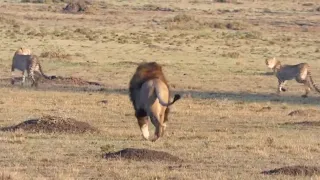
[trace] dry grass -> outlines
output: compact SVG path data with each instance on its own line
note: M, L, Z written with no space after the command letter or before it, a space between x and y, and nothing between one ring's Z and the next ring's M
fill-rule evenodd
M90 133L78 134L56 133L0 132L0 179L264 179L292 179L285 175L264 175L262 171L288 166L317 166L320 158L319 131L318 121L320 117L320 113L315 113L319 107L319 95L314 92L306 100L300 97L305 89L294 81L288 83L288 90L280 97L275 96L277 82L275 77L271 76L263 61L268 57L276 56L284 63L293 64L307 61L311 66L314 80L320 83L319 42L319 5L317 0L303 2L287 0L273 1L264 1L239 0L232 3L220 3L216 1L183 1L155 1L97 1L93 8L98 8L94 13L72 14L61 13L65 3L21 3L16 1L0 2L1 72L0 127L17 124L25 120L50 115L75 119L86 122L100 130L99 134ZM144 141L141 136L126 89L130 78L138 63L144 61L156 61L163 65L173 90L182 94L184 98L176 103L164 138L154 143ZM72 76L104 84L103 88L76 86L59 86L41 83L38 89L10 85L10 69L13 53L20 46L30 47L33 53L41 56L42 66L47 74L68 77ZM103 159L102 155L108 152L115 152L126 148L138 148L165 151L188 162L178 164L159 162L152 163L136 161ZM287 114L297 110L308 113L291 116ZM294 179L307 179L303 175Z

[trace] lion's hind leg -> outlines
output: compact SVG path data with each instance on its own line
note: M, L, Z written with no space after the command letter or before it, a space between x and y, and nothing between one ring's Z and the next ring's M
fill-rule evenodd
M136 113L136 117L138 121L139 126L143 136L146 140L149 140L149 136L148 123L148 118L147 113L143 110L137 110Z
M160 115L158 114L156 115L152 115L151 117L151 121L155 127L155 134L154 134L155 136L152 141L156 141L157 140L164 135L164 132L166 127L166 123L164 121L164 115Z
M167 107L164 114L163 127L164 125L163 130L164 132L167 127L167 122L169 121L169 117L170 109L171 108Z

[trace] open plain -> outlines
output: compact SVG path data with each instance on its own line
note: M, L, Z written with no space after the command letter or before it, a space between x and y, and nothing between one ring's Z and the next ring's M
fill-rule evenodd
M99 131L77 133L66 131L48 132L20 130L12 131L0 131L0 179L155 179L287 179L319 179L320 175L313 174L309 176L280 173L276 175L264 174L260 172L288 166L319 166L320 154L320 94L312 90L309 98L301 98L305 88L293 80L287 83L288 90L279 96L275 95L278 83L271 70L266 67L265 58L275 57L285 64L309 63L314 81L320 83L320 4L318 0L231 0L227 2L199 0L116 0L83 2L87 6L76 13L63 10L67 3L63 1L35 0L9 0L0 2L0 128L16 125L26 120L50 117L49 125L57 121L51 117L63 119L73 118L93 127ZM162 64L172 91L179 93L184 97L175 103L164 137L155 142L146 141L142 138L127 91L129 81L139 62L154 61ZM18 82L14 85L10 84L12 55L20 46L29 47L41 60L43 69L46 74L60 77L52 80L41 80L38 88L30 87L30 80L24 87ZM182 162L141 159L105 159L104 154L120 151L127 148L135 148L162 151L183 160ZM22 73L16 72L17 78Z

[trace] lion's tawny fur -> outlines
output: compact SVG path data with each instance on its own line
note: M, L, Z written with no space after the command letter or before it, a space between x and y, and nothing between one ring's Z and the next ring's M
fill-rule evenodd
M135 110L135 115L138 121L141 131L146 139L148 138L144 135L149 133L145 131L148 119L146 118L152 114L160 115L157 118L158 123L153 120L152 123L156 126L164 126L163 129L165 128L168 117L170 110L168 106L172 104L177 100L180 99L180 95L175 95L175 98L173 102L169 103L170 100L168 83L163 73L161 65L155 62L150 62L146 63L142 63L137 67L135 72L130 81L129 86L129 96ZM160 112L149 112L153 109L159 109L153 107L162 107ZM165 99L161 99L160 94L164 94ZM159 91L163 92L159 94L155 93ZM156 102L153 98L159 99ZM163 133L161 130L157 133ZM147 109L146 106L151 106ZM159 134L155 133L159 136ZM145 103L141 104L138 103ZM168 104L169 105L163 105Z
M139 91L142 85L142 84L151 79L153 79L158 78L168 86L168 83L163 73L161 65L155 62L150 62L148 63L142 63L137 67L135 72L130 81L129 86L129 93L130 99L134 105L135 98L134 97L134 91Z

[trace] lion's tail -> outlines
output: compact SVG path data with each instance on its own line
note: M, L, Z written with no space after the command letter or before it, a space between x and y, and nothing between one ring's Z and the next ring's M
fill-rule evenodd
M162 99L160 93L159 88L156 84L155 88L156 94L160 104L163 106L169 106L175 103L175 101L179 100L181 97L181 95L177 94L174 95L174 97L173 101L167 103Z
M308 76L311 83L315 90L320 93L320 89L313 80L311 74L310 70L309 72L308 70Z

